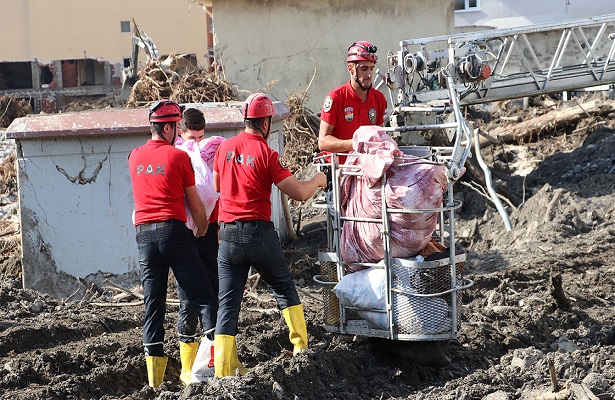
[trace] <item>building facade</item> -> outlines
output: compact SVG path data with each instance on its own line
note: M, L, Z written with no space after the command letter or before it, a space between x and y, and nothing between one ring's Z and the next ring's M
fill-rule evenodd
M210 22L201 6L189 1L175 2L156 0L109 0L102 2L75 0L5 0L0 3L0 13L5 17L0 27L0 32L6 39L0 47L0 96L7 95L29 99L35 111L52 112L59 110L64 103L80 97L122 96L122 70L129 67L133 54L132 38L135 22L154 42L160 55L184 54L196 68L209 69L212 61L210 51ZM141 64L148 59L143 50L138 50Z
M538 2L530 0L455 0L455 31L459 33L491 29L510 28L577 19L615 13L615 2L611 0L545 0Z
M348 47L355 41L370 41L378 47L379 60L377 66L383 75L387 69L387 52L400 50L399 41L408 39L450 34L454 33L454 4L449 0L418 1L414 0L404 2L385 0L377 2L360 0L342 0L333 2L322 0L276 0L267 2L244 0L213 0L213 16L215 32L214 49L216 60L220 65L227 80L250 92L263 91L282 101L290 94L308 91L306 106L319 114L324 98L329 90L348 81L345 61ZM383 86L382 91L388 96L388 90Z

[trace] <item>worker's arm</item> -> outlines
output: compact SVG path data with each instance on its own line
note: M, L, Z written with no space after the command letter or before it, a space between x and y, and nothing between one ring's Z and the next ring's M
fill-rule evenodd
M191 213L193 219L197 227L197 232L195 236L200 237L204 235L207 231L209 223L207 219L205 209L203 204L199 196L195 184L194 186L186 187L185 190L186 200Z
M214 189L217 191L215 192L220 192L220 179L219 175L217 171L213 171L213 181Z
M345 153L349 152L353 150L352 143L352 139L345 140L339 139L333 135L334 126L321 119L319 131L318 146L321 151L326 151L336 153Z
M320 187L325 188L327 184L327 180L326 175L322 172L317 172L310 180L304 181L299 181L292 175L282 181L276 185L280 190L294 200L303 201L308 200L316 191Z

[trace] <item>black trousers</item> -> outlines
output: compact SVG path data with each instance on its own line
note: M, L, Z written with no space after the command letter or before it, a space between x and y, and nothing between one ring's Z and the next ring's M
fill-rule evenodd
M167 286L169 268L173 271L178 286L184 291L192 306L195 309L204 330L212 329L215 325L215 311L217 304L217 298L212 290L209 280L203 272L204 268L198 252L194 236L182 221L171 220L164 223L137 226L137 233L136 237L139 250L139 260L145 307L145 314L143 336L144 351L146 356L164 356L163 350L164 334L164 321L166 310Z
M218 266L217 262L218 246L218 229L219 225L211 222L205 235L196 239L199 254L204 267L202 273L206 275L211 285L213 292L216 297L216 305L214 313L214 319L217 313L218 279ZM190 343L198 340L201 335L197 333L198 327L198 316L196 311L190 302L184 290L178 285L178 297L180 301L177 328L179 341ZM214 332L211 332L212 337Z

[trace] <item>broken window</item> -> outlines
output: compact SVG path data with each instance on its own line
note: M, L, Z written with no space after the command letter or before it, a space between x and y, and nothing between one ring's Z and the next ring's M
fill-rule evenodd
M51 65L40 65L40 76L41 84L44 85L48 85L52 82L54 75L52 70L53 66Z
M79 86L105 85L105 70L104 63L93 59L86 59L84 60L78 60L79 68L78 67Z
M0 64L0 88L5 89L33 89L32 72L32 67L31 62L5 62Z

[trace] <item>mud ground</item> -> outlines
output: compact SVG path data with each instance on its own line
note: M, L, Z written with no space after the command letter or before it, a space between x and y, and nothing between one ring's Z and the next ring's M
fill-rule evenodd
M383 348L381 344L367 338L337 335L323 329L322 289L311 280L319 271L316 254L325 244L324 218L316 211L303 210L302 236L284 248L306 312L310 349L292 358L286 328L273 298L263 283L252 281L245 295L237 340L240 360L250 369L248 375L183 386L178 379L180 367L175 328L178 307L169 305L166 321L165 351L170 356L164 383L157 389L148 388L141 342L143 305L103 307L87 302L58 301L40 293L21 289L18 238L13 233L0 235L0 399L322 399L489 399L615 399L615 171L615 125L608 119L593 119L570 129L534 139L529 143L499 145L483 149L483 156L492 169L496 189L505 199L513 229L508 233L495 208L481 193L460 183L456 189L465 206L459 211L457 229L460 243L467 251L466 276L476 283L463 292L463 319L458 339L445 345L452 364L438 368L419 365ZM1 226L6 233L11 221Z

